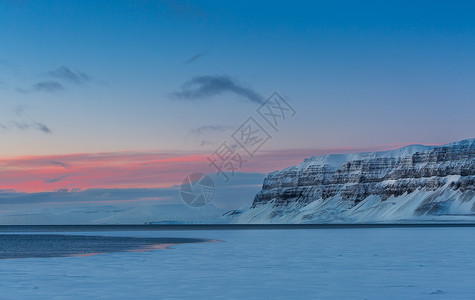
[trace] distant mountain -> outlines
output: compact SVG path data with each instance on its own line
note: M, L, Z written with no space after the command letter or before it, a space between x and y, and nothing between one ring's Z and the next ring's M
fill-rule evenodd
M337 154L313 157L306 159L300 164L283 170L270 173L264 181L262 189L256 196L252 204L244 210L230 213L233 223L339 223L449 221L475 221L475 138L440 146L413 145L390 151L349 154Z
M75 207L61 207L27 211L16 213L0 215L0 225L73 225L92 224L96 225L115 224L207 224L222 223L227 220L222 215L227 211L218 208L213 205L208 205L201 208L196 208L190 207L184 204L171 204L167 205L159 205L129 206L127 207L115 205L102 205Z
M200 224L229 223L229 217L223 214L230 210L236 209L251 203L254 196L260 190L262 181L266 175L262 173L247 173L235 172L233 179L226 183L221 174L209 174L215 184L215 193L211 204L197 208L186 205L180 197L180 186L159 188L99 189L89 189L78 191L70 190L36 193L26 193L9 190L0 190L0 225L35 225L122 224Z

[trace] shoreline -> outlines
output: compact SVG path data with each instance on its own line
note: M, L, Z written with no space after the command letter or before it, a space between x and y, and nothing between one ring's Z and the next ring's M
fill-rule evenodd
M471 227L475 227L475 223L463 223L441 222L439 223L370 223L348 224L179 224L168 225L164 224L120 225L0 225L0 233L17 232L83 232L106 231L178 231L201 230L266 230L309 229L366 229L389 228L448 228L452 227L456 228Z

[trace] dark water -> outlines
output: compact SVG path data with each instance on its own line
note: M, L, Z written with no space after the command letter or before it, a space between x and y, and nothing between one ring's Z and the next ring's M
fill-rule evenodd
M73 235L45 234L0 234L0 259L54 257L85 256L114 252L137 251L144 251L154 249L165 248L172 245L187 243L195 243L206 242L209 240L190 238L149 238L127 237L95 236Z

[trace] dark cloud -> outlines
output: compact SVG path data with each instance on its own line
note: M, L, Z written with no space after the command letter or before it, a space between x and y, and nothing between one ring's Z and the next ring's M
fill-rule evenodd
M48 73L49 75L59 80L65 81L71 83L78 84L82 84L86 83L91 80L91 76L82 72L78 71L73 71L67 67L66 66L62 66L57 69L49 72Z
M50 80L44 80L46 81L41 81L33 85L31 91L46 92L56 92L64 90L64 86L60 83L58 81Z
M62 175L54 178L50 178L43 181L45 182L42 183L46 184L55 183L63 180L69 176L67 173L66 175Z
M202 147L208 145L212 145L215 144L210 141L206 140L202 140L200 143L201 148Z
M57 69L46 73L50 79L46 79L38 82L29 88L19 88L16 90L23 93L38 92L47 92L52 93L61 91L66 89L65 84L74 84L81 85L91 81L92 77L89 75L80 71L73 71L69 68L65 66L62 66Z
M181 90L171 95L175 98L190 100L197 100L221 94L225 92L233 93L247 99L248 101L261 104L264 100L262 96L252 89L244 86L236 82L235 80L228 76L197 76L184 84Z
M204 125L191 130L190 131L191 135L199 137L211 135L211 134L225 132L234 128L234 126L226 125ZM201 139L199 142L201 147L209 145L213 145L216 144L207 139Z
M191 57L182 64L187 65L192 63L196 61L202 57L202 56L206 53L202 52L200 53L199 53Z
M50 128L46 125L40 122L34 121L11 121L7 123L9 124L0 123L0 128L4 130L17 129L22 130L35 129L47 134L51 134L52 132Z
M60 166L64 168L68 168L69 166L68 164L58 161L49 161L48 164L53 165L55 165Z
M36 129L45 133L50 134L51 130L48 126L41 122L36 121L32 118L28 116L26 112L28 106L24 105L19 105L14 108L14 111L17 117L21 118L21 120L13 120L6 123L0 123L0 129L6 130L13 129L25 130L30 129Z
M48 128L45 124L38 122L34 122L34 124L36 128L37 129L43 132L48 134L52 133L49 127Z
M206 126L201 126L190 131L191 134L196 135L200 135L207 134L215 132L222 132L227 131L233 129L233 126L227 125L204 125Z

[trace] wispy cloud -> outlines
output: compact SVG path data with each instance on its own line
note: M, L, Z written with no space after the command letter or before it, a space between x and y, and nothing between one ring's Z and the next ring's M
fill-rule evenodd
M65 175L56 176L58 177L49 178L43 181L43 183L47 184L60 182L61 181L65 179L65 178L69 176L69 174L63 174Z
M91 76L81 71L76 70L72 70L66 66L61 66L54 70L46 72L45 79L39 81L28 88L18 88L17 90L22 93L41 92L53 93L65 90L68 84L82 85L87 83L92 80Z
M213 145L215 143L210 142L212 141L206 140L202 140L200 143L200 145L201 147L209 145Z
M21 122L16 121L12 121L11 123L10 121L11 127L22 130L27 129L31 127L31 123Z
M194 135L201 135L208 134L216 132L224 132L232 129L235 127L228 125L205 125L191 130L190 133Z
M49 72L48 73L49 75L59 80L65 81L70 83L79 84L83 84L88 82L91 80L91 76L83 72L79 71L73 71L69 68L65 66L62 66L57 69Z
M215 125L206 125L198 127L193 129L189 132L192 136L200 138L199 143L200 147L202 147L210 145L214 145L216 143L214 143L207 138L210 137L208 136L217 134L231 130L235 127L234 126L228 125L222 125L219 124Z
M52 132L50 128L46 125L42 123L34 121L11 121L7 123L0 123L0 128L4 130L16 129L23 130L32 129L36 129L42 132L47 134L51 134Z
M16 115L18 116L22 116L24 115L27 108L27 106L25 105L17 105L14 109Z
M183 64L186 65L190 64L196 61L202 57L206 53L202 52L197 54L196 54L185 61Z
M47 92L51 93L61 91L65 89L65 88L60 82L53 80L44 80L46 81L41 81L33 85L31 89L29 91L43 92Z
M48 161L47 164L58 166L60 166L66 169L67 167L68 169L69 165L65 163L58 161Z
M3 123L0 122L0 129L7 130L13 129L24 130L31 129L35 129L47 134L51 134L52 132L48 126L41 122L39 122L27 116L25 112L27 107L24 105L18 105L14 110L17 117L22 120L14 120Z
M34 122L34 126L37 127L35 128L43 132L48 134L52 132L50 128L44 124L39 122Z
M220 75L222 76L200 76L194 77L183 85L180 91L173 93L172 97L180 99L193 100L199 100L218 95L226 92L235 94L243 97L250 102L258 103L262 103L264 98L258 93L251 88L243 85L239 83L234 79L228 76Z

